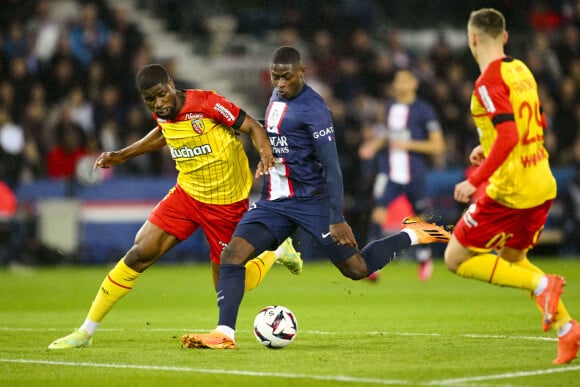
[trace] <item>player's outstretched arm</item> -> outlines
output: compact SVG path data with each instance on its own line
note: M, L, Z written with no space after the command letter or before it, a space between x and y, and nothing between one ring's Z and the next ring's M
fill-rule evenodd
M146 153L161 149L166 143L165 139L161 131L156 127L141 139L130 145L118 151L104 152L98 157L92 169L103 168L108 168L114 165L122 163L128 159Z

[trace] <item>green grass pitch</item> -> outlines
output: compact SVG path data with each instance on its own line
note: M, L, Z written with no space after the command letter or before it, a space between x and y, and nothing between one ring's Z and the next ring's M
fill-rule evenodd
M95 293L109 267L62 267L21 270L0 269L0 386L374 386L576 386L580 377L580 358L566 366L552 366L557 344L554 332L542 333L540 315L527 294L519 290L496 287L472 280L461 279L447 272L438 260L433 278L425 283L418 281L414 262L394 262L384 269L378 283L346 280L329 262L306 262L303 274L295 277L277 264L259 287L245 296L238 319L237 341L239 349L231 351L181 349L179 338L185 333L212 330L217 320L216 298L211 282L209 265L156 265L143 274L131 293L122 300L102 323L91 348L55 351L46 349L51 341L70 332L82 322ZM299 326L298 336L291 346L277 351L264 348L255 339L251 330L254 317L261 307L273 304L286 305L296 314ZM568 279L563 299L572 315L580 316L580 259L541 259L534 261L547 272L560 273Z

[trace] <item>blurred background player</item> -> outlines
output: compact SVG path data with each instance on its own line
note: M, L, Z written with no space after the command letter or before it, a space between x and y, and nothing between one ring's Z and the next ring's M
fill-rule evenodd
M338 159L333 123L330 111L324 99L305 82L305 66L298 50L290 46L281 46L273 53L270 69L270 78L274 88L267 108L265 125L276 160L275 164L263 178L264 182L261 197L244 215L237 227L231 241L222 253L218 291L219 321L216 330L207 334L187 334L182 337L183 346L194 348L235 349L235 328L239 307L243 299L246 271L244 265L257 254L276 246L300 227L309 234L343 275L354 280L360 280L391 262L398 252L412 245L448 241L449 234L443 228L408 218L403 221L402 231L368 244L360 251L355 237L343 214L343 181ZM261 162L258 168L264 171L266 166Z
M384 226L388 216L388 208L400 195L405 195L411 205L414 214L425 219L430 206L427 188L427 178L433 158L442 155L445 151L445 143L441 127L434 108L427 102L417 96L419 81L412 71L404 69L396 71L392 85L393 99L378 108L375 129L375 137L363 143L359 150L360 158L368 160L375 159L377 170L374 191L374 201L368 233L370 241L384 236ZM424 281L430 278L433 270L432 251L430 247L416 247L414 252L419 265L419 278ZM375 272L368 278L377 280L379 272Z
M220 253L230 240L235 227L250 205L248 199L253 180L246 153L237 135L237 131L248 134L260 156L260 162L266 172L274 163L271 146L263 126L232 102L211 91L188 89L184 90L176 89L174 81L162 65L152 64L142 68L136 76L137 88L146 106L150 109L157 124L145 137L121 150L102 153L95 162L95 167L108 168L145 153L155 151L167 146L179 172L176 184L152 211L148 219L137 233L134 244L105 278L100 287L82 326L69 335L54 341L48 348L59 349L86 347L92 344L93 335L102 320L118 301L132 289L140 274L172 248L201 228L209 242L212 277L216 287L219 274ZM262 280L277 258L281 258L293 273L298 274L302 269L302 260L294 250L289 238L274 252L266 252L247 264L246 291L255 288Z
M505 55L504 47L508 39L504 15L495 9L487 8L471 12L467 28L469 48L482 73L475 83L471 105L471 113L478 130L480 144L471 151L470 160L477 168L468 178L455 186L454 199L466 204L482 184L488 184L484 194L479 196L457 223L445 252L445 263L449 270L464 278L471 278L497 285L517 288L530 291L543 315L542 328L547 331L554 327L558 335L558 352L554 364L569 363L576 357L580 343L580 325L573 320L560 299L565 282L562 276L545 274L528 260L527 251L536 245L544 226L553 200L556 196L557 185L548 161L548 153L544 146L544 133L546 118L539 99L537 83L531 71L522 61Z

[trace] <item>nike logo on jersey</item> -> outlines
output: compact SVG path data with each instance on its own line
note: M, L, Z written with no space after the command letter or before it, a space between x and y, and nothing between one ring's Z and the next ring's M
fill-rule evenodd
M323 239L328 238L326 237L330 236L331 233L329 232L325 233L323 233L321 234Z

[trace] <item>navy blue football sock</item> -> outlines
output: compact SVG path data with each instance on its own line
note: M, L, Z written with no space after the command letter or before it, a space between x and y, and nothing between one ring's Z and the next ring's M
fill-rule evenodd
M224 325L229 327L235 329L236 322L239 308L244 295L245 281L245 266L230 264L225 264L220 266L220 274L218 284L217 298L219 309L219 321L218 325Z
M369 243L360 251L366 262L368 275L385 266L396 258L397 253L411 246L411 240L408 234L404 232L400 232Z

